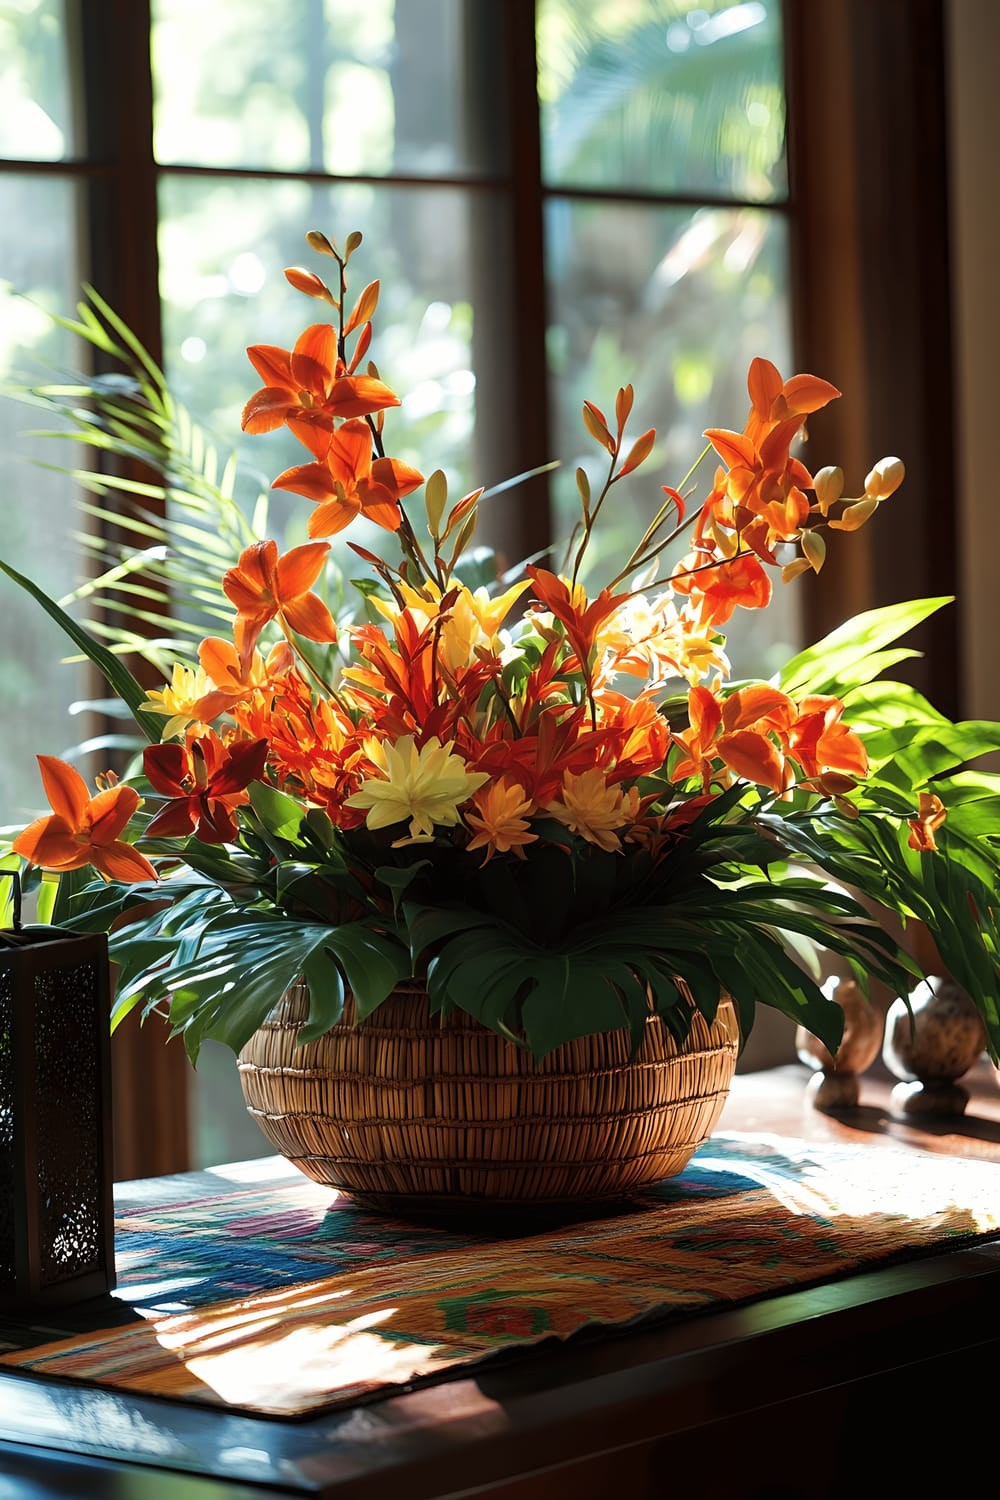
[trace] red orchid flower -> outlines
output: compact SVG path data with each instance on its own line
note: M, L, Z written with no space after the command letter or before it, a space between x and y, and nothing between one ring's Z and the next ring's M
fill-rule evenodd
M250 801L245 787L263 775L268 747L266 739L239 742L227 747L213 731L194 738L186 745L170 742L146 747L143 759L145 775L154 789L171 799L154 817L146 828L148 837L185 837L193 833L203 842L216 845L236 840L238 829L233 815L235 808Z
M310 450L318 461L286 470L273 481L272 488L290 490L318 503L309 521L309 533L312 537L331 535L345 529L359 514L391 532L400 528L399 499L424 483L422 473L396 459L373 456L371 429L363 420L348 420L330 433L306 421L292 420L287 425Z
M286 625L308 639L319 642L334 642L337 637L336 626L325 603L310 591L320 573L329 550L329 544L314 542L294 548L279 558L276 544L273 539L253 544L241 554L238 566L227 571L223 578L223 590L239 612L235 627L235 641L244 667L250 662L260 631L272 619L279 615Z
M159 878L153 865L131 845L119 837L142 799L133 787L118 784L92 797L82 777L73 767L56 757L37 756L45 791L53 812L34 821L14 841L11 849L30 863L49 870L70 871L91 865L105 878L132 883Z
M251 434L271 431L293 419L310 420L330 430L336 418L352 418L401 404L398 396L379 379L366 375L349 374L343 360L338 357L337 330L330 324L315 324L304 330L291 351L268 345L251 346L246 352L265 385L247 401L242 414L242 429Z

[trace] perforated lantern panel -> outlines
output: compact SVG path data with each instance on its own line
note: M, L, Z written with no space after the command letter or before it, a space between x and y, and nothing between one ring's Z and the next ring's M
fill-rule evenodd
M0 1287L13 1284L15 1273L14 1182L14 1057L12 982L9 970L0 970Z
M28 940L0 951L0 1298L31 1302L66 1302L99 1294L114 1286L111 1188L109 1042L109 993L106 937L82 936L51 928L25 929ZM46 934L32 942L31 933Z

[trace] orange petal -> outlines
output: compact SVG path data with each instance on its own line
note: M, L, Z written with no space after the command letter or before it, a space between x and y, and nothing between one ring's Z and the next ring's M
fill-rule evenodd
M335 534L345 529L360 514L360 503L356 496L351 496L342 501L338 499L331 499L319 505L309 518L308 532L311 537L321 537Z
M801 374L791 378L785 384L783 390L788 415L796 414L804 415L820 409L841 395L840 390L828 382L810 374Z
M746 466L752 469L756 464L756 453L753 444L745 435L719 429L706 430L705 435L728 467Z
M55 815L37 819L24 830L12 844L12 850L34 865L55 870L80 868L89 863L89 859L75 836L67 827L63 819Z
M688 705L690 722L701 744L711 742L722 722L722 711L718 700L710 690L699 685L695 685L689 690Z
M736 732L765 717L772 718L776 716L786 724L795 716L795 707L788 695L765 684L753 684L730 695L723 704L722 717L727 732Z
M324 463L314 463L292 467L282 472L272 483L272 489L286 490L303 496L315 502L322 502L336 495L336 483L330 471Z
M330 549L329 544L316 541L293 548L278 560L276 572L277 597L284 603L308 592L316 581L323 569Z
M760 462L766 470L782 470L787 466L790 446L802 427L801 417L796 414L782 421L776 423L761 441L759 451Z
M400 398L383 382L372 376L344 376L334 382L326 401L329 410L342 417L359 417L375 411L401 405Z
M97 845L107 845L116 840L141 802L141 798L135 788L127 785L120 785L99 794L90 804L90 841Z
M254 368L266 387L283 387L286 397L293 386L289 350L269 345L256 345L247 349L247 354Z
M397 531L401 523L399 503L393 494L382 484L374 484L363 481L359 488L362 512L364 516L390 532Z
M744 730L722 736L716 744L716 750L725 763L740 776L778 792L783 789L783 760L776 747L766 736L750 730Z
M221 688L228 685L232 690L243 685L240 674L238 656L232 644L220 638L206 638L199 647L199 661L202 668L214 684Z
M377 459L372 464L372 479L383 485L399 498L410 493L424 483L424 476L421 472L397 459L386 457Z
M289 393L285 388L265 387L254 394L247 402L241 414L241 428L251 434L259 434L275 430L281 426L290 407Z
M158 879L157 871L145 856L124 841L117 841L106 847L92 850L90 861L97 870L112 879L132 883Z
M330 323L313 324L304 331L296 341L290 360L293 383L299 389L309 390L325 400L337 360L337 331Z
M782 391L782 377L774 364L765 358L757 357L752 360L748 374L748 389L752 404L759 417L765 421L769 419L773 402Z
M327 458L331 472L345 484L370 474L372 463L372 433L366 422L360 419L353 419L343 423L331 436Z
M331 439L333 419L326 413L319 411L313 413L299 413L288 418L287 423L288 428L298 440L304 444L318 461L325 462Z
M308 639L325 643L334 642L337 638L336 625L325 603L314 594L307 594L294 600L282 609L283 616L290 627Z
M65 821L69 828L79 831L91 800L89 791L82 777L71 765L55 757L39 755L37 758L46 795L54 813Z

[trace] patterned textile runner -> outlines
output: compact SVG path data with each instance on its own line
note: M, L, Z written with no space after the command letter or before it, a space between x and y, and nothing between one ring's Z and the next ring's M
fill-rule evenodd
M498 1350L526 1349L544 1340L710 1310L985 1237L1000 1230L1000 1165L886 1149L823 1145L767 1136L728 1133L715 1136L683 1173L636 1199L626 1211L534 1234L462 1234L380 1218L276 1160L226 1169L217 1196L121 1210L116 1222L117 1293L129 1322L0 1355L0 1364L77 1381L272 1415L304 1415L349 1404L403 1384L453 1376Z

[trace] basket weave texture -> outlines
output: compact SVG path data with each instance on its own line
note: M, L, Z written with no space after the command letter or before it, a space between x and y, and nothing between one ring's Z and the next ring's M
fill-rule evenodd
M658 1017L650 1015L638 1057L630 1062L627 1031L595 1035L559 1047L539 1061L460 1011L432 1017L424 990L416 986L401 986L358 1027L350 996L341 1022L315 1041L296 1048L296 1036L308 1013L308 990L300 984L292 987L238 1056L239 1074L247 1106L273 1147L307 1175L383 1212L422 1214L481 1206L559 1207L621 1198L681 1171L714 1128L731 1085L738 1049L738 1025L731 1001L724 1000L711 1027L697 1012L686 1044L680 1048Z

